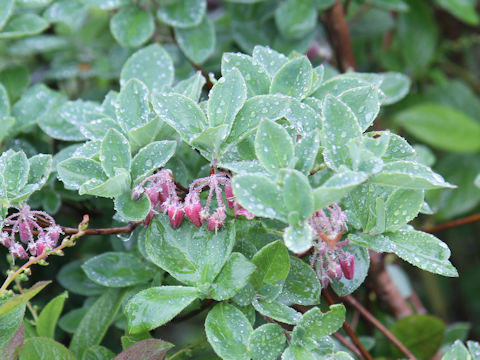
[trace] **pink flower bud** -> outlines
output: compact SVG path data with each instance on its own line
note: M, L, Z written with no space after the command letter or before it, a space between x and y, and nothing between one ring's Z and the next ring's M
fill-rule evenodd
M27 259L28 257L28 255L23 246L16 242L15 242L11 244L10 249L10 253L14 256L21 259Z
M10 237L8 233L6 232L1 232L0 235L0 244L4 245L5 247L9 247L10 245Z
M225 197L229 208L232 209L234 208L234 203L235 203L233 191L231 184L232 183L227 183L224 188L225 192Z
M344 257L340 259L340 262L341 268L346 279L350 280L353 279L354 275L355 259L353 255L349 253L346 253Z
M320 282L322 286L322 288L327 288L330 280L328 276L327 275L323 275L320 280Z
M163 203L164 202L169 198L170 193L168 185L166 183L162 183L164 184L161 184L161 189L159 193L158 191L158 200Z
M208 220L208 230L213 232L218 230L223 226L225 218L226 218L225 210L222 206L221 208L217 208L215 212L211 214Z
M234 211L234 215L237 216L243 216L249 220L251 220L254 218L254 214L253 214L244 208L239 204L235 201Z
M168 214L171 226L175 229L179 227L183 221L185 213L185 212L181 204L171 204L168 208Z
M150 210L147 216L143 221L144 226L147 227L148 227L152 219L155 214L156 213L152 210Z
M52 248L55 247L58 241L60 234L63 233L59 225L54 225L47 228L47 236L50 240L48 246Z
M36 251L36 255L38 256L42 255L44 251L47 246L50 248L52 247L48 246L47 242L41 239L35 243Z
M327 272L329 277L333 279L338 280L342 277L342 269L340 264L336 263L331 266L330 266Z
M198 193L194 192L188 194L185 199L185 203L184 210L187 216L196 227L201 227L203 221L200 214L202 210L202 205L199 198Z
M146 195L149 197L151 204L152 207L154 207L158 204L159 200L159 193L157 190L150 188L146 188L145 191Z
M25 221L21 221L19 225L19 230L20 240L24 243L28 243L29 241L33 241L32 231L33 229L33 224L29 222Z

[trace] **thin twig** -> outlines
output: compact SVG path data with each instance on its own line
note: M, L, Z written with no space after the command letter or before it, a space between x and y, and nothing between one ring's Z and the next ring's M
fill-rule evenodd
M480 213L478 213L473 215L459 219L454 220L443 223L430 227L421 230L428 233L433 233L450 228L451 228L471 223L478 221L480 221Z
M291 339L291 335L287 329L286 329L280 324L278 322L267 316L263 315L263 316L267 322L274 324L280 325L281 326L284 333L286 337L290 342Z
M202 304L200 308L192 311L184 315L175 317L172 321L177 322L181 322L189 319L194 317L202 312L206 309L210 307L215 301L212 299L208 299Z
M381 323L376 319L374 315L370 313L367 309L351 295L347 295L342 298L346 302L355 308L365 319L371 323L389 339L408 359L416 359L414 355L410 351Z
M362 355L353 343L352 343L346 338L342 335L339 333L337 332L332 335L338 340L338 341L352 352L358 357L362 357Z
M116 234L127 233L132 231L142 222L130 222L129 225L121 227L89 229L84 230L81 232L85 235L103 235ZM67 235L76 234L80 231L76 228L66 227L61 226L62 231ZM1 230L10 233L12 229L8 228L5 228ZM32 231L32 235L38 235L38 231Z
M362 355L363 358L367 360L373 360L373 358L361 343L353 330L348 322L345 320L343 324L343 328L345 331L349 336ZM334 305L336 303L326 289L322 289L324 290L322 292L327 301L330 305Z

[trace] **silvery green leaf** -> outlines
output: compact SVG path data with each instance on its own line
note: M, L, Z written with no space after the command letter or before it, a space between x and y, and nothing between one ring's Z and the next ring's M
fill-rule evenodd
M299 141L295 145L295 160L296 158L295 168L305 174L308 175L314 166L316 157L319 149L320 142L319 137L319 133L316 131L314 131L301 137Z
M128 172L130 171L131 157L131 150L128 141L121 133L114 129L109 129L102 141L100 152L100 159L102 167L108 177L112 177L116 175L118 169L123 169Z
M334 202L338 202L348 193L354 188L367 180L366 174L360 172L348 171L341 172L334 175L330 178L320 187L313 190L314 200L314 210L319 210L329 205Z
M381 170L384 163L380 156L378 156L373 152L385 151L386 146L382 150L382 146L377 146L375 139L370 139L363 137L358 137L348 140L347 146L351 161L351 166L352 170L369 174L373 174L377 173ZM382 144L384 145L388 144L388 140Z
M213 23L207 16L204 16L201 22L197 25L186 28L174 28L175 32L175 38L178 44L187 58L196 63L201 64L213 53L215 45L216 39Z
M397 134L389 133L389 143L387 148L382 158L385 160L411 160L415 159L416 153L413 147L409 145L407 141L403 138Z
M287 214L284 208L282 193L280 187L267 176L258 174L240 174L233 177L233 188L236 198L240 204L255 215L258 216L281 220L286 222L287 218Z
M212 159L217 158L219 151L220 144L224 141L228 134L229 128L228 124L224 124L214 127L208 128L204 130L198 135L191 140L191 144L202 152L203 155L208 159Z
M299 57L289 61L279 69L273 78L270 88L270 93L274 94L278 93L302 99L306 96L312 84L313 75L313 71L310 61L305 57Z
M47 9L43 14L44 19L51 23L59 23L68 28L72 31L78 31L84 23L88 10L87 6L86 6L77 0L61 0L55 2L47 8Z
M113 120L109 117L101 117L96 120L84 124L80 126L80 131L83 135L89 139L94 140L102 140L109 129L114 129L120 132L123 132L123 130L117 121ZM69 125L70 129L72 127Z
M206 9L206 0L176 0L178 1L164 3L159 9L156 16L163 22L173 27L186 28L198 25L202 20L205 15Z
M253 331L250 335L248 341L248 351L254 360L275 360L282 353L286 339L281 326L277 324L264 324Z
M202 89L206 82L205 78L199 70L195 74L188 78L179 82L174 86L173 91L182 95L186 96L191 99L195 102L198 102L202 91Z
M382 102L383 105L387 105L392 104L397 102L403 98L407 95L410 88L410 79L405 75L400 73L394 72L388 72L383 74L383 80L380 86L380 90L384 93L385 97Z
M2 173L5 183L6 189L8 193L14 193L15 191L19 191L27 184L29 172L30 164L27 157L23 151L16 152L12 150L7 150L9 151L3 153L0 157L0 173Z
M289 134L281 125L269 120L263 120L258 127L255 139L255 152L257 157L265 168L273 174L277 173L280 168L288 168L293 165L294 155L294 149L293 142Z
M95 178L88 181L81 185L78 191L80 195L84 194L98 196L100 197L113 198L120 196L124 192L129 190L131 181L130 174L125 169L119 168L121 169L117 169L115 175L109 177L107 181L100 180Z
M289 223L295 225L299 222L294 221L292 223L290 214L295 214L294 218L298 218L299 221L307 220L313 212L314 208L314 199L311 187L309 182L307 176L296 170L290 169L281 171L284 173L283 182L284 184L283 191L285 206L289 212Z
M6 0L8 1L3 1L0 7L0 30L3 28L10 16L14 8L14 0Z
M152 93L160 93L166 86L170 86L173 82L174 74L173 62L170 56L160 44L153 44L148 46L144 47L137 51L129 57L123 66L120 77L120 84L123 88L129 79L135 78L143 82Z
M355 115L348 106L338 99L330 95L326 95L323 110L322 144L325 148L324 155L328 161L328 165L335 169L342 165L349 165L351 162L349 151L346 145L349 140L361 136L361 130Z
M10 114L10 104L9 97L7 91L4 86L0 82L0 118L4 118L9 116Z
M96 141L89 141L84 143L80 146L76 148L72 155L74 157L78 157L89 158L94 160L98 160L98 156L100 152L101 143L103 143L99 140L94 140Z
M380 173L371 178L371 182L383 185L398 186L403 188L418 189L454 188L455 186L446 182L441 176L435 173L429 168L423 165L410 161L394 161L384 165Z
M332 281L331 285L336 294L340 296L345 296L353 292L364 282L369 270L370 262L370 258L368 250L364 247L359 246L354 244L349 244L341 248L345 251L353 255L355 259L355 268L354 275L353 279L349 280L343 276L341 279Z
M89 6L89 7L96 8L104 10L112 10L116 8L119 8L130 3L129 2L128 0L80 0L80 2L81 2Z
M241 310L225 302L221 302L214 307L209 313L205 321L205 329L208 341L214 350L222 359L229 360L249 360L250 358L247 348L248 339L253 330L251 324Z
M424 270L445 276L453 277L458 276L457 270L452 265L449 260L450 255L450 251L447 245L432 235L420 231L410 230L399 230L394 232L371 236L367 234L350 234L349 238L353 243L381 252L389 252L394 253L404 260Z
M286 112L285 116L290 123L295 129L299 135L304 136L310 133L322 128L322 120L320 114L320 112L316 112L315 109L308 105L299 101L296 99L292 99L290 103L290 108Z
M133 182L137 183L150 174L155 170L160 168L165 165L175 152L176 145L176 141L158 141L149 144L141 149L135 156L132 161L131 172Z
M16 122L16 119L12 117L3 117L5 118L0 118L0 126L2 129L2 133L0 133L0 144L9 134L9 133L13 132L12 129L13 129Z
M154 32L155 27L153 15L148 11L139 8L133 5L129 5L121 8L110 20L110 31L117 42L123 46L130 47L137 47L147 42Z
M67 122L73 125L78 130L84 125L90 123L99 119L103 117L101 113L102 108L98 103L91 101L85 101L78 99L79 100L65 102L58 110L61 117Z
M38 154L28 159L29 163L28 184L38 184L39 186L43 186L47 180L52 170L52 155Z
M130 143L132 147L132 152L136 152L140 148L148 144L157 139L158 134L164 129L169 126L162 121L157 117L155 117L147 123L139 126L128 131L128 138ZM174 133L173 128L172 131Z
M267 46L262 46L258 45L254 47L252 56L254 60L261 64L270 76L273 77L276 73L282 66L288 62L288 58L284 55L272 49Z
M346 90L337 97L350 108L357 118L360 127L363 132L372 124L379 112L380 108L379 91L374 85L368 85Z
M207 115L209 124L213 127L225 124L231 125L240 109L242 108L245 102L247 94L247 90L244 79L239 71L235 69L233 69L218 80L209 93L209 98L207 108Z
M313 69L314 71L314 81L309 93L310 96L313 93L323 84L325 75L325 68L323 64L322 64L318 66L317 66Z
M149 198L144 194L137 200L133 200L131 197L131 191L127 191L115 198L114 205L115 209L121 217L127 221L140 221L144 220L147 216L151 208L151 204Z
M37 34L43 32L49 25L47 21L41 17L33 13L24 13L10 18L9 22L5 26L0 33L0 39L9 39L23 37Z
M248 55L237 53L224 53L222 57L221 69L223 76L236 69L240 72L246 84L248 97L252 97L256 95L268 94L270 85L270 77L264 68L258 62Z
M101 181L106 181L107 177L103 171L101 164L97 161L91 159L78 157L71 157L57 164L57 170L60 180L69 188L74 189L79 189L81 185L92 179L97 179Z
M275 12L275 20L278 29L283 36L288 39L298 39L305 36L315 28L317 16L316 8L313 5L312 1L306 0L288 0L281 3L277 8Z
M134 78L126 82L120 92L117 99L116 116L120 124L125 131L127 131L145 124L151 120L150 118L149 91L145 84Z
M343 92L357 87L366 86L370 84L363 79L357 78L348 77L346 73L341 75L338 75L332 78L327 80L322 84L318 88L315 92L310 95L321 100L323 100L326 96L328 94L335 96L339 95Z
M256 265L257 269L251 281L252 285L256 288L260 288L264 284L276 285L276 284L285 280L289 272L290 265L288 251L284 244L279 239L264 246L256 253L252 259L252 263Z
M303 253L311 248L313 239L313 230L309 224L307 222L297 225L291 225L284 230L283 238L286 246L291 251L296 254L300 254Z
M153 94L152 101L153 109L160 118L176 130L185 141L189 143L207 127L207 120L204 114L197 104L187 97L179 94L170 93L172 94Z
M471 355L464 344L460 340L456 340L446 352L442 357L441 359L444 360L458 360L456 359L472 360L472 356Z
M265 316L267 316L275 320L279 321L283 323L295 325L301 317L301 313L288 306L276 301L267 301L260 299L254 299L252 304L259 313Z

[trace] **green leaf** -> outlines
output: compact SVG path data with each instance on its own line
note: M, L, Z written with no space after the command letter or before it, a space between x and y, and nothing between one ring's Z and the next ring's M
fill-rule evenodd
M208 341L214 350L222 359L229 360L250 360L247 348L248 339L253 330L250 323L242 312L233 306L223 302L216 305L208 314L205 323L205 329Z
M281 220L286 222L286 213L284 207L283 197L280 187L266 176L258 174L241 174L235 176L232 181L234 193L237 200L240 204L255 215L257 216Z
M233 71L238 70L244 79L247 89L247 97L252 97L256 95L268 94L270 85L270 77L264 68L256 61L251 57L247 55L236 53L224 53L222 57L221 68L222 75L226 75Z
M257 267L257 271L254 277L255 282L254 286L260 287L264 283L275 285L279 281L285 280L289 272L290 265L288 251L284 244L279 239L277 241L267 244L254 255L252 261Z
M428 359L435 355L441 344L444 334L445 326L444 322L440 319L430 315L412 315L403 318L396 322L391 329L392 333L419 359ZM395 357L402 357L401 352L395 347L391 345L391 348Z
M175 152L176 146L176 141L156 141L158 142L153 142L142 148L135 156L132 161L131 171L133 182L136 183L142 180L149 175L155 170L163 167Z
M209 124L213 127L225 124L231 125L240 109L242 108L245 102L247 94L247 90L244 79L239 71L235 69L233 69L218 80L209 93L209 98L207 108L208 120Z
M22 323L25 311L26 304L24 303L11 309L7 312L0 316L0 352L4 352L4 348L15 334L15 333ZM0 309L5 304L6 300L0 300Z
M301 314L292 308L286 305L275 300L271 301L260 299L254 299L252 304L259 313L263 315L271 318L280 322L293 325L297 323L301 316Z
M291 344L283 353L282 356L282 360L315 360L317 359L313 353L311 351L304 348L303 347Z
M0 156L0 173L2 173L6 186L6 190L10 193L19 192L27 183L30 165L28 159L23 151L17 152L12 151L8 151Z
M26 339L20 351L19 360L75 360L75 356L63 345L57 342L52 339L44 337L35 337Z
M339 280L333 280L331 285L337 295L341 296L345 296L353 292L364 282L369 270L370 260L368 249L352 244L347 245L341 248L354 256L355 260L355 268L354 275L353 279L349 280L343 277Z
M391 186L398 186L403 188L416 189L454 188L455 186L446 182L441 176L435 173L429 168L423 165L408 161L397 161L388 163L383 166L382 171L369 180L374 183Z
M421 141L441 150L456 152L474 152L480 149L480 124L461 111L446 106L429 103L421 103L398 113L395 117L395 121L401 125L410 133Z
M177 286L161 286L147 289L140 292L130 299L125 307L125 313L127 317L129 333L135 334L154 329L166 323L172 319L199 296L199 290L193 287ZM157 310L162 308L162 312Z
M81 358L84 352L91 346L100 344L108 329L116 317L117 313L120 308L125 293L120 289L109 289L92 304L85 315L80 322L74 334L70 343L70 349L77 358Z
M214 27L210 19L205 15L202 20L198 25L186 28L174 28L175 34L175 38L180 48L188 59L189 59L195 63L200 64L204 62L213 53L216 41Z
M88 310L86 307L81 307L83 308L79 308L72 310L66 314L61 317L58 323L60 329L71 334L73 334L77 328L81 320Z
M274 174L278 173L278 169L291 167L294 156L294 148L292 139L286 130L280 125L268 120L263 120L259 125L255 139L255 152L262 165L270 172Z
M379 91L375 86L367 85L368 86L358 87L345 91L337 97L350 108L357 118L361 131L365 131L369 127L370 127L378 114L380 109Z
M144 47L137 51L129 57L123 66L120 77L120 84L123 88L129 79L135 78L141 81L147 86L151 93L160 93L166 86L170 86L172 84L174 77L174 71L172 59L160 44L153 44L148 46Z
M101 181L106 181L107 178L103 171L101 164L97 161L91 159L78 157L72 157L57 164L57 170L60 180L64 183L66 187L74 189L79 189L81 185L92 179L97 179Z
M184 28L195 26L199 24L204 16L206 11L206 0L176 0L178 1L164 3L162 7L160 7L157 13L158 18L165 23L173 27Z
M307 0L288 0L282 3L277 8L275 12L275 20L278 29L283 36L288 39L298 39L305 36L315 28L317 17L317 12L311 1Z
M107 287L125 287L145 283L153 277L152 267L133 254L121 252L107 252L90 259L81 266L88 277L94 282Z
M130 185L131 181L130 174L124 169L117 169L116 174L112 177L105 181L97 179L91 179L86 182L80 187L78 191L79 195L83 195L85 194L109 198L114 198L121 195L121 194L130 189Z
M203 131L199 135L192 139L191 144L198 149L203 152L205 157L213 159L217 158L219 150L219 146L228 135L229 127L227 124L224 124L219 126L207 129Z
M131 198L131 194L129 191L122 194L116 198L114 203L114 207L121 217L128 221L141 221L146 218L151 208L151 204L149 199L146 195L142 195L138 200L134 200Z
M140 9L132 5L123 7L111 18L110 25L110 30L115 40L123 46L130 47L138 47L145 43L152 36L155 27L153 15L148 11Z
M342 93L351 89L358 87L370 85L365 79L349 76L349 73L345 74L341 74L333 77L329 79L323 83L310 95L321 100L325 99L326 95L338 96Z
M81 268L82 260L77 260L68 263L61 268L57 276L58 281L62 287L73 293L82 295L87 296L94 296L102 294L106 290L104 287L100 286L93 282L89 279L87 277Z
M202 89L206 82L206 78L202 75L201 71L197 71L195 74L188 78L177 83L173 88L174 92L178 93L182 95L186 96L191 99L195 102L198 102L201 95Z
M361 172L347 171L344 172L336 173L318 188L313 190L314 200L314 210L319 210L334 202L338 202L348 193L354 188L367 180L367 175Z
M3 1L1 5L0 6L0 30L3 28L10 16L13 10L14 6L14 0L6 0L8 1Z
M261 64L270 76L273 77L276 73L282 66L288 62L288 58L284 55L276 51L264 46L258 45L254 47L252 55L254 60Z
M6 89L8 93L11 104L15 101L23 94L25 89L28 87L30 80L29 70L26 66L22 65L15 65L4 68L0 73L0 81ZM8 2L4 2L5 5Z
M0 305L0 317L4 316L24 304L39 293L46 286L52 282L50 281L41 281L36 283L30 288L24 290L21 294L13 296L6 301Z
M312 190L307 177L301 173L293 169L285 170L283 193L286 208L289 212L289 222L295 225L299 222L290 222L291 218L290 214L295 213L294 218L297 218L301 221L307 220L313 212L313 207L314 203Z
M12 337L10 333L6 333L4 336L6 337L11 336L11 337L7 344L4 347L1 339L2 337L0 335L0 350L2 353L4 360L18 360L18 349L23 345L25 337L25 328L23 324L15 331Z
M116 175L118 169L124 169L128 172L130 171L131 155L131 150L128 141L121 133L114 129L110 129L106 134L103 140L102 139L100 154L101 166L108 177L112 177Z
M52 170L52 155L38 154L28 159L29 163L29 167L28 182L30 184L34 184L43 185L47 180Z
M324 155L326 159L326 163L333 168L337 168L341 165L349 165L351 161L349 152L346 145L348 141L356 137L360 137L362 132L356 117L350 108L344 103L331 95L327 95L324 102L323 114L322 145L325 146Z
M256 268L246 257L239 253L234 252L230 256L212 285L211 296L213 299L219 301L228 299L232 297L241 289L245 286Z
M450 253L448 246L434 236L423 232L412 230L399 230L399 231L373 236L365 234L353 234L349 235L349 239L354 243L381 252L389 252L394 253L406 261L424 270L445 276L453 277L458 276L457 271L448 260Z
M283 237L285 244L289 250L296 254L300 254L303 253L311 248L313 238L312 233L313 231L311 227L307 222L304 222L296 225L291 225L284 230ZM289 222L291 219L291 214L289 214Z
M172 229L166 216L156 216L147 230L146 250L152 262L166 271L179 281L191 285L199 285L207 283L212 283L228 259L233 247L235 239L235 229L233 222L216 232L209 232L206 227L197 228L190 222L183 223L178 229Z
M320 303L321 286L315 273L310 266L299 258L291 256L290 259L290 268L289 273L285 281L282 291L277 300L285 304L314 305Z
M127 0L80 0L80 3L81 2L89 6L89 7L96 8L104 10L113 10L113 9L121 7L128 4L130 2Z
M179 94L172 94L153 94L152 99L153 108L159 117L169 125L174 128L187 143L191 142L195 136L201 133L203 129L207 127L207 120L204 114L197 104L187 97Z
M302 315L292 333L292 343L304 346L309 349L312 349L318 346L320 339L337 331L342 325L345 319L345 306L338 304L330 305L330 311L323 313L321 311L318 307L314 307Z
M478 342L474 341L467 341L467 344L472 357L472 360L478 360L480 357L480 345Z
M295 145L295 160L296 158L295 168L307 176L312 169L315 163L315 160L317 156L320 143L318 131L314 131L307 134L301 137L299 141Z
M141 125L128 131L128 138L132 147L132 153L137 152L138 149L145 146L149 144L158 138L164 136L158 134L163 131L161 130L167 129L171 129L171 134L175 131L157 117L153 117L150 121L143 125Z
M55 23L60 24L70 29L71 32L77 31L81 28L84 23L88 10L86 6L77 0L59 0L49 6L47 10L43 14L44 19L51 23Z
M397 102L403 98L408 94L410 87L410 79L405 75L400 73L394 72L388 72L383 74L383 80L380 89L386 97L382 101L382 105L387 105L392 104Z
M99 345L95 345L90 347L85 351L83 355L82 360L109 360L114 359L115 355L112 351L105 347Z
M134 78L129 80L128 80L122 88L118 96L116 111L116 115L123 129L127 131L138 127L147 123L151 120L150 116L149 93L148 88L140 81Z
M45 337L54 339L55 330L58 319L63 309L64 303L68 297L68 293L69 292L65 291L59 295L55 297L47 303L40 313L37 320L36 324L36 328L37 332L40 337Z
M442 360L456 360L461 359L468 360L472 360L472 356L471 355L465 346L460 340L456 340L454 344L449 348L447 352L443 355Z
M162 360L165 355L169 349L175 346L168 342L163 341L159 339L146 339L141 341L137 342L129 347L125 350L118 354L115 360L130 360L134 359L145 360L151 360L155 359Z
M10 114L10 103L7 91L5 87L0 82L0 118L4 118L9 116Z
M10 20L0 33L0 39L8 39L21 37L34 35L40 33L45 30L48 26L48 22L41 17L33 13L27 13L25 14L21 14L11 18Z
M279 357L283 350L286 339L281 326L277 324L264 324L256 329L250 334L247 345L249 353L254 360L274 360Z
M291 60L282 66L274 76L270 88L270 93L274 94L278 93L302 99L307 95L312 84L313 76L313 69L308 59L302 56Z
M0 134L0 144L9 134L9 132L13 132L12 130L16 122L15 118L11 117L3 117L5 118L0 118L0 127L4 130Z

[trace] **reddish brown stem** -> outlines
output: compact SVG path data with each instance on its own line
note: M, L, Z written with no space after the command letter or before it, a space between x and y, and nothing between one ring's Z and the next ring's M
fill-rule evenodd
M332 335L334 336L338 341L352 352L358 357L362 358L362 355L353 343L352 343L346 338L342 335L337 332Z
M114 234L127 233L132 231L142 222L130 222L129 225L121 227L106 228L88 229L81 231L86 235L105 235ZM78 233L79 231L77 228L61 227L65 235L69 235ZM1 231L11 232L11 228L5 228ZM35 235L39 235L37 231L31 232Z
M480 213L459 219L454 220L443 223L430 227L421 230L428 233L433 233L450 228L451 228L471 223L478 221L480 221Z
M365 308L351 295L344 296L342 299L356 309L365 319L371 323L380 331L409 359L416 359L414 355L399 341L396 337Z
M362 355L363 358L367 360L373 360L373 358L361 343L353 330L347 321L345 320L343 324L343 328L345 331L349 336ZM329 304L332 305L336 303L326 289L323 289L323 294Z
M354 54L348 26L345 16L342 4L340 0L337 0L332 7L326 11L326 18L325 23L330 41L331 44L334 49L339 69L342 71L346 71L350 69L356 70L356 66Z

